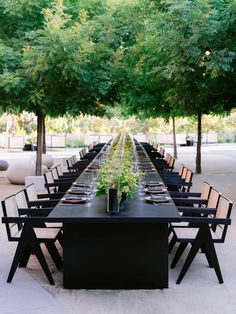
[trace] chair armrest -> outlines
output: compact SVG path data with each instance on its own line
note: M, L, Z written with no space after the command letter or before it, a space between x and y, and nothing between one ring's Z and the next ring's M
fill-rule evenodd
M175 191L171 191L169 192L171 197L181 197L179 198L183 197L181 198L192 197L200 197L201 195L201 193L195 192L181 192Z
M27 208L19 208L18 211L19 211L19 215L25 215L30 216L39 215L48 216L52 210L54 208L45 208L41 209L43 208L38 209L37 207L37 209L33 208L35 209Z
M64 196L65 192L57 192L53 193L39 194L37 195L38 199L42 200L41 199L49 198L47 199L60 199Z
M54 179L54 183L60 183L71 182L69 181L74 182L77 177L78 179L78 176L74 176L76 177L66 177L58 179Z
M181 218L181 222L185 222L201 224L215 224L230 225L231 223L231 219L216 218L204 217L186 217L186 216Z
M183 213L186 214L196 214L200 215L198 214L208 215L213 214L213 216L216 212L216 209L212 208L203 208L187 207L182 207L178 208L177 206L178 211Z
M66 181L60 182L62 181L58 182L50 183L45 183L45 187L52 187L59 186L63 186L67 184L71 184L70 185L75 181L71 180L73 181Z
M75 178L77 178L79 175L76 173L70 172L59 176L59 180L68 178L68 179L72 178L70 179Z
M208 203L208 200L204 199L200 199L184 198L172 198L173 202L174 200L175 205L176 205L180 204L178 205L182 206L182 204L200 204L204 205Z
M35 206L39 206L44 208L45 207L55 207L60 200L61 199L52 199L48 200L41 200L29 201L27 202L29 207Z

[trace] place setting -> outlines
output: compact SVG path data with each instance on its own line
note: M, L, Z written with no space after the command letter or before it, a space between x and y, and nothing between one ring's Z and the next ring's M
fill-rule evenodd
M159 204L164 204L168 203L167 204L171 202L171 197L166 195L154 195L152 194L144 198L145 201L150 203Z
M90 183L83 182L79 182L75 181L76 182L73 182L72 186L77 188L90 189L92 188L92 184Z
M86 188L82 187L73 187L69 189L67 193L73 195L90 195L91 193L91 189L84 187Z
M87 202L88 198L84 196L71 196L68 195L64 196L61 200L62 203L60 204L78 204Z
M93 185L86 183L73 182L72 187L68 190L66 194L61 200L61 205L66 205L64 204L70 205L83 203L87 203L90 199L91 200L93 192Z
M142 183L144 187L157 187L164 186L164 183L159 181L146 181Z
M144 188L143 187L143 192L146 194L165 194L167 192L167 188L166 188L162 186L148 186Z

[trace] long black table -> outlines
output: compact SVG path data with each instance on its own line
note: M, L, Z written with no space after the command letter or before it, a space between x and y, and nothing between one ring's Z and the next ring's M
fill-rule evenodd
M180 215L173 202L166 204L160 204L156 206L145 201L142 195L137 194L134 198L126 201L125 208L118 213L112 215L106 212L106 197L95 197L89 202L84 204L70 205L59 203L50 214L49 217L58 218L63 222L63 264L64 288L74 289L143 289L168 288L168 222L179 221ZM151 173L146 175L145 180L153 180L162 181L158 173ZM77 180L79 182L87 182L89 178L87 173L83 173Z

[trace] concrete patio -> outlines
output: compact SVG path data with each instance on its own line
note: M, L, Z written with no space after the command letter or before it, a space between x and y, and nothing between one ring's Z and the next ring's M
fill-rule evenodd
M196 257L188 272L179 286L175 283L181 268L184 256L174 270L170 270L169 289L159 290L66 290L62 289L62 273L56 270L49 259L50 268L56 283L55 286L50 286L36 260L32 257L27 269L18 269L11 284L7 284L6 281L16 244L8 242L4 225L0 224L0 248L1 252L0 267L0 314L52 314L63 314L156 314L197 313L232 314L236 312L236 222L235 205L232 216L232 224L229 228L225 244L216 245L217 252L225 284L219 285L213 270L209 268L204 255L199 253ZM194 174L192 191L199 191L203 181L207 181L232 200L236 205L236 195L235 191L236 181L236 144L220 144L214 145L202 146L202 175ZM196 147L178 147L178 161L175 166L176 171L181 162L194 171L195 167L195 155ZM22 187L9 184L6 179L4 173L0 173L0 195L1 199L23 188ZM0 158L12 163L20 159L27 160L33 152L11 152L1 151ZM76 149L64 149L57 151L50 151L49 154L59 161L64 157L79 153ZM166 152L174 153L172 148L166 148Z

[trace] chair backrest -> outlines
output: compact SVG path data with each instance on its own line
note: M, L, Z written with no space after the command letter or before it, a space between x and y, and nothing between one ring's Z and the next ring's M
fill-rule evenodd
M69 168L73 166L73 164L71 158L68 158L66 161L68 169Z
M18 209L19 208L28 208L28 206L25 190L26 189L22 190L16 193L15 196L16 201Z
M165 158L166 162L169 164L171 157L172 156L168 153L166 153Z
M61 165L60 164L55 167L57 171L57 176L60 177L58 176L63 176L63 170Z
M81 151L82 158L83 157L84 157L86 153L86 151L84 147Z
M184 168L185 168L183 164L182 163L179 169L178 175L181 177L182 177L182 175Z
M159 148L159 152L163 157L165 153L165 149L162 147Z
M52 176L54 180L58 180L59 179L58 174L57 167L55 167L51 169Z
M187 169L184 165L183 168L181 177L184 181L186 178L186 174L187 176L188 167Z
M48 172L44 173L44 176L46 184L54 183L54 181L53 176L51 171L46 171ZM56 189L55 187L47 187L48 192L50 193L54 193Z
M201 194L200 198L201 196L201 199L206 199L208 200L210 194L211 186L210 184L204 181L202 187Z
M189 169L187 169L185 180L185 183L190 183L192 182L193 172ZM182 190L185 192L189 192L190 188L190 185L185 185L187 186L183 186Z
M231 215L233 204L231 200L222 195L220 195L219 199L215 216L215 218L225 219L229 219ZM226 236L228 225L224 224L216 224L218 225L213 225L212 228L218 238L216 242L224 242Z
M69 158L72 165L73 166L74 166L76 162L75 161L74 155Z
M76 164L78 161L77 157L75 156L77 155L73 155L71 158L73 159L73 163Z
M83 151L82 149L79 153L80 159L80 161L82 157L83 159Z
M169 165L169 167L173 168L171 170L174 168L175 158L172 156L170 156Z
M208 209L209 208L217 208L218 203L220 195L220 194L215 188L211 188L207 204Z
M6 217L19 217L19 214L17 205L15 195L11 195L1 202L3 211L3 216ZM10 241L12 240L22 227L22 224L16 223L5 223L8 239Z
M38 200L38 196L36 192L35 186L33 183L31 184L27 186L26 186L25 190L25 194L27 201L33 201Z

